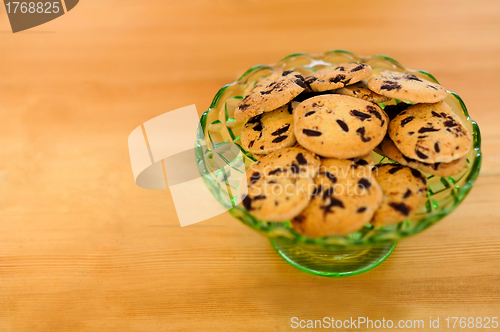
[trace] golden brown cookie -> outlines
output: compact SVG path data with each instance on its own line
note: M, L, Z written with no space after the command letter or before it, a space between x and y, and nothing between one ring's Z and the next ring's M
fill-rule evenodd
M388 97L402 100L414 103L434 103L443 100L447 95L447 91L440 85L418 77L414 74L391 71L386 70L377 75L372 77L368 82L369 89L377 93Z
M380 208L376 211L371 224L377 226L383 226L401 222L411 217L425 201L427 193L426 177L420 171L405 166L394 164L382 164L375 168L373 172L383 192L383 200Z
M323 157L346 158L353 158L365 155L372 151L383 139L387 131L388 117L380 107L375 104L360 99L342 95L333 94L313 97L299 104L294 112L294 129L296 138L301 146Z
M260 219L267 221L272 221L276 222L288 220L296 216L307 206L314 187L312 178L316 175L320 165L320 161L313 153L301 148L292 147L279 150L269 154L250 166L246 173L247 178L248 192L243 198L242 202L244 206L251 214Z
M353 167L353 161L345 160L329 158L330 159L322 159L320 169L314 181L316 186L310 203L302 213L292 220L292 226L298 232L306 236L314 238L332 235L347 235L359 230L370 221L374 213L382 201L382 190L372 175L370 166Z
M450 162L466 155L470 151L472 139L468 131L462 124L460 119L450 108L447 104L443 102L432 104L417 104L410 107L396 116L390 123L388 132L390 137L398 149L403 154L409 158L427 163Z
M467 164L467 159L465 156L447 163L433 163L435 164L424 163L404 156L397 148L390 138L386 136L381 145L384 155L396 162L404 166L407 166L421 171L426 173L442 177L452 176L460 173L464 169Z
M287 104L298 95L306 88L303 77L299 72L289 71L284 71L286 72L273 74L256 85L249 95L245 97L235 110L234 115L235 120L240 121L256 116L265 112L269 112Z
M352 62L354 63L342 63L336 66L324 68L313 73L306 77L305 80L306 84L314 91L319 92L341 88L347 85L355 83L370 76L372 72L371 67L365 64L358 63Z
M285 147L289 147L294 145L296 141L293 129L293 117L291 103L273 111L264 113L255 117L249 119L246 123L241 133L241 139L242 147L253 154L267 154Z

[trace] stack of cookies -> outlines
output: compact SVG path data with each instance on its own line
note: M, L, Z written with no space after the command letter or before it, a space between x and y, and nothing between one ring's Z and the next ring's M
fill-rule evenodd
M313 238L334 235L345 235L358 231L369 222L378 227L401 222L411 217L425 201L427 193L426 177L422 172L439 176L451 176L460 173L466 165L466 155L471 147L471 136L458 117L443 100L449 94L443 87L409 73L388 71L373 74L370 65L352 62L324 68L305 77L295 70L275 73L259 82L235 109L234 118L238 121L246 121L241 134L241 146L259 160L247 169L248 192L244 195L243 204L250 213L262 220L276 222L290 221L293 228L300 233ZM375 165L372 153L375 149L396 163ZM395 99L402 102L392 105Z

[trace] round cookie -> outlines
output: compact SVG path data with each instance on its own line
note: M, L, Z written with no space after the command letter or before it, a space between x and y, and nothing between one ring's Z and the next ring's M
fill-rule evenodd
M298 105L294 112L294 129L296 138L301 146L323 157L344 158L353 158L365 155L374 149L383 139L387 130L388 118L384 111L377 105L360 99L342 95L333 94L319 96L308 99Z
M306 84L310 87L312 91L320 92L330 90L341 88L349 84L352 84L370 76L372 72L371 67L365 64L358 63L352 62L354 63L341 63L336 66L324 68L307 76L305 79Z
M398 223L407 219L413 215L425 201L427 193L426 177L419 171L408 167L395 164L379 164L373 171L374 174L384 194L382 203L380 207L376 212L371 223L376 226L383 226L391 224Z
M390 138L386 137L381 144L381 147L385 155L392 160L402 165L421 170L423 172L442 177L452 176L460 173L464 169L467 164L467 159L465 156L447 163L433 163L435 164L424 163L404 156L397 148Z
M285 147L293 146L296 141L293 129L293 117L291 103L273 111L264 113L248 120L245 125L241 133L241 139L242 147L253 154L267 154Z
M301 211L307 207L312 193L314 189L313 180L308 177L263 177L248 187L248 191L242 202L244 206L251 214L260 219L273 222L281 222L289 220L300 214ZM247 171L247 181L252 181L252 177L256 178L255 174L260 174L252 168Z
M413 105L397 115L390 123L388 132L390 137L398 149L407 157L416 160L427 163L450 162L466 155L470 149L472 140L469 133L461 122L459 117L454 113L447 104L443 102L432 104L421 104Z
M440 85L420 78L412 74L385 70L378 75L372 77L368 82L368 88L377 93L388 97L402 100L414 103L434 103L443 100L447 95L447 91Z
M250 94L245 97L235 110L234 115L235 120L240 121L256 116L263 113L272 111L288 103L303 91L306 87L303 76L298 72L290 71L284 71L282 74L276 73L266 78L254 87Z
M259 161L251 165L246 173L247 185L248 190L242 201L243 205L251 214L260 219L264 220L277 222L289 220L299 214L308 204L314 188L312 179L317 172L320 165L320 161L314 154L301 148L286 148L266 155Z
M370 102L377 103L381 103L390 100L388 97L381 95L370 90L367 85L367 82L363 80L354 84L346 86L342 88L335 91L336 93L362 99Z
M306 236L314 238L332 235L346 235L358 231L371 220L382 199L382 190L372 175L370 166L354 167L351 160L331 159L322 159L320 170L314 181L316 186L310 203L302 213L291 221L292 227L298 232Z
M251 166L254 167L258 167L260 172L265 176L278 176L282 177L297 176L314 178L320 166L320 160L315 154L301 147L288 147L273 152L265 156Z

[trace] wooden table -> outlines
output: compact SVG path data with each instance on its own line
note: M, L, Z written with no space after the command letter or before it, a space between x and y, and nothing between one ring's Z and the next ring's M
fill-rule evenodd
M500 73L500 1L396 1L217 0L167 1L85 0L66 15L47 24L12 35L3 5L0 10L0 331L291 331L291 318L308 319L363 317L398 320L424 319L427 331L429 317L440 317L443 328L445 317L500 317L500 108L498 88ZM271 63L292 52L321 52L339 47L363 54L387 53L409 67L430 70L446 88L460 93L482 130L484 159L480 177L467 199L453 214L424 233L401 242L387 261L369 273L342 279L323 278L303 273L284 262L272 249L268 240L226 214L180 229L169 190L143 190L133 183L126 138L136 126L162 113L195 103L200 113L206 109L217 90L257 63Z

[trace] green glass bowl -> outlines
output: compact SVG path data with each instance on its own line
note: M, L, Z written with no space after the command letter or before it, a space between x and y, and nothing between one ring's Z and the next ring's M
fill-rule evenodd
M370 65L374 72L389 70L412 73L419 77L435 82L438 82L432 75L424 71L407 69L397 61L385 55L361 56L342 50L335 50L320 54L310 54L302 53L292 54L271 65L260 65L250 68L236 81L221 88L215 96L209 108L201 117L195 147L198 168L207 186L219 203L229 210L232 215L248 226L269 238L273 246L280 256L292 265L304 271L318 275L339 277L357 274L370 270L385 260L393 251L397 241L416 234L433 225L453 211L464 199L472 187L479 173L481 162L481 140L479 126L470 118L463 100L455 93L450 91L445 101L460 118L473 137L473 147L467 156L467 166L460 174L450 177L440 177L428 175L428 194L427 201L413 217L398 224L382 227L374 227L368 223L362 230L347 236L331 236L320 238L309 238L298 233L292 228L289 222L281 223L266 222L253 217L243 206L236 204L237 185L227 182L231 172L241 171L242 163L249 165L255 161L252 154L241 147L240 136L243 123L235 121L233 116L236 106L258 81L276 71L295 70L305 75L322 68L344 62L356 61ZM226 145L237 146L243 153L231 160L224 159L228 167L220 168L214 167L213 157ZM376 163L387 163L392 161L374 152Z

